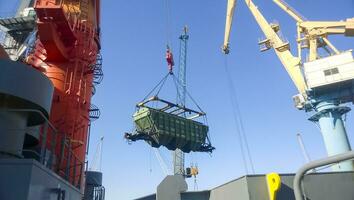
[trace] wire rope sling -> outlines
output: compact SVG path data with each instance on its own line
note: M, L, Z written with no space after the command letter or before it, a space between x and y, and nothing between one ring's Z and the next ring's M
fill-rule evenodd
M133 115L134 127L134 131L131 133L125 133L124 137L130 142L134 142L140 140L146 141L151 146L157 148L163 146L170 150L174 150L179 149L186 153L192 152L207 152L211 153L215 149L211 144L210 139L208 134L209 130L207 123L206 113L202 110L191 96L187 90L186 93L187 95L197 107L197 111L178 104L162 99L158 96L166 81L171 76L177 90L181 84L174 74L171 68L169 68L169 73L163 77L163 78L142 101L136 105L136 111ZM152 95L155 91L156 93Z

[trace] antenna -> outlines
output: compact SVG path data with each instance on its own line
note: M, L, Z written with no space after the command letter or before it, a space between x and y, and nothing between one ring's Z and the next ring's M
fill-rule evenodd
M306 150L305 146L304 145L302 137L300 133L297 134L297 139L301 149L303 155L306 161L306 162L310 162L311 160L307 151Z
M306 161L306 163L310 162L311 160L307 151L306 150L305 146L304 145L302 137L300 133L297 134L297 139L301 149L304 157ZM313 169L310 171L315 173L316 171L316 169Z
M171 173L168 171L170 171L167 166L167 165L161 155L159 150L157 148L153 148L155 155L155 156L159 163L160 167L162 170L165 176L167 176Z
M99 143L97 145L96 149L92 162L91 166L89 167L89 171L101 171L102 159L103 143L104 138L103 135L100 139Z

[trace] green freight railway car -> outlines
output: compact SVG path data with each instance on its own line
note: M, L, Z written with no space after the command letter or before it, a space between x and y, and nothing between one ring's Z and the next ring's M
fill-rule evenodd
M133 118L136 128L135 132L131 134L127 133L126 138L132 141L140 140L144 140L152 146L157 148L161 146L164 146L170 150L180 149L187 154L191 151L198 152L210 152L214 149L211 145L208 136L208 126L192 119L205 115L205 113L197 112L163 100L154 97L149 100L138 105L138 110L134 113ZM159 109L146 106L146 103L151 101L159 101L165 103L165 107ZM196 114L190 118L186 118L186 113L192 114Z

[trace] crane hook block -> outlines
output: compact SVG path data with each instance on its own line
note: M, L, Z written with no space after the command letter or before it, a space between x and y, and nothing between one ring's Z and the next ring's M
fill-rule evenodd
M274 173L270 173L266 175L266 180L268 189L269 197L270 200L276 200L277 193L280 189L281 185L281 179L279 175L280 174Z
M226 55L230 53L230 48L228 42L227 44L222 46L222 50L225 55L226 53Z
M168 47L167 46L166 55L166 60L168 64L169 73L172 74L173 72L174 61L172 52L170 48Z

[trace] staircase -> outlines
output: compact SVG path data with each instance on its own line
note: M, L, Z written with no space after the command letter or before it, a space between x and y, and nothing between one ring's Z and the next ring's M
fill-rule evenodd
M49 60L56 61L61 61L69 59L69 52L74 46L77 39L74 33L72 26L74 20L71 12L69 8L66 13L63 8L64 4L55 4L49 3L48 4L49 0L45 1L37 1L35 8L39 22L38 25L38 34L40 38L42 43L46 49L50 49L47 56Z

